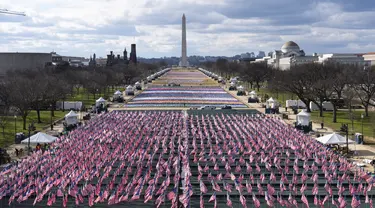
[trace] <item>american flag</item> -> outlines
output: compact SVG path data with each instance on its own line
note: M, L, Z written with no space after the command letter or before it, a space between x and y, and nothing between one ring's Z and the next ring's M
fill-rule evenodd
M231 207L232 208L233 207L232 202L230 198L228 191L226 194L227 194L227 203L226 201L227 206Z
M356 208L360 206L361 204L360 200L359 199L356 195L353 195L352 198L351 204L352 208Z

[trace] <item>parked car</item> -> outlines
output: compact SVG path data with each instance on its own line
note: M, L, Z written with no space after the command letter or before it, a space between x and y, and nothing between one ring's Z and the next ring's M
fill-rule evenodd
M211 106L205 105L207 106L203 106L198 109L200 110L214 110L217 108L215 106Z
M230 105L226 105L221 108L222 109L232 109L232 107Z

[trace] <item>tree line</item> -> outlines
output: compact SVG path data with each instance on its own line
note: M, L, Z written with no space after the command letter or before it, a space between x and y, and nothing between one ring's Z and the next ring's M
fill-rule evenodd
M23 123L23 129L26 130L26 121L30 112L34 110L37 112L37 122L41 124L40 113L41 110L51 110L52 116L56 107L56 102L65 100L84 89L88 97L91 95L95 96L99 93L109 96L109 90L117 86L133 85L136 81L141 81L151 74L156 72L163 66L159 64L139 63L136 65L132 64L126 65L119 65L100 67L71 67L66 65L53 67L49 66L41 69L31 69L8 71L5 76L0 82L0 115L5 116L10 116L9 113L13 112L22 117Z
M287 92L297 96L300 100L306 104L307 111L311 111L309 104L311 102L315 103L318 107L320 112L320 116L323 116L323 101L331 102L333 106L333 122L337 122L337 109L341 106L343 101L350 110L353 102L356 101L362 104L365 110L365 117L369 116L369 107L375 106L375 67L357 65L351 64L341 64L336 62L314 63L310 63L294 65L288 70L282 70L268 66L266 62L258 62L254 63L229 62L224 59L219 59L215 62L206 62L201 65L227 79L234 76L240 77L240 80L248 84L250 89L256 88L259 92L260 87L264 86L271 90L281 92Z

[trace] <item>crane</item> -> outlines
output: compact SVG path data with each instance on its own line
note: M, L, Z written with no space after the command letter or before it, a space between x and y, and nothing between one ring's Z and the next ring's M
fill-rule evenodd
M22 16L26 16L27 15L23 12L20 12L12 11L5 9L0 9L0 15L1 13L5 14L18 15Z

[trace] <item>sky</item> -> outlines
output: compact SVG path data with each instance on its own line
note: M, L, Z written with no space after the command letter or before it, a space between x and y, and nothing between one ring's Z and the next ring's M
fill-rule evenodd
M187 49L188 55L218 56L231 56L247 52L270 51L279 50L284 43L291 40L296 42L307 54L318 53L362 53L375 51L375 5L372 0L330 0L324 1L312 0L157 0L0 0L0 9L26 12L26 16L20 16L0 14L0 52L48 52L55 51L62 55L90 57L90 54L96 53L97 57L104 57L112 50L116 54L121 54L125 47L130 51L130 44L137 43L137 56L146 57L181 56L181 17L184 12L187 19Z

